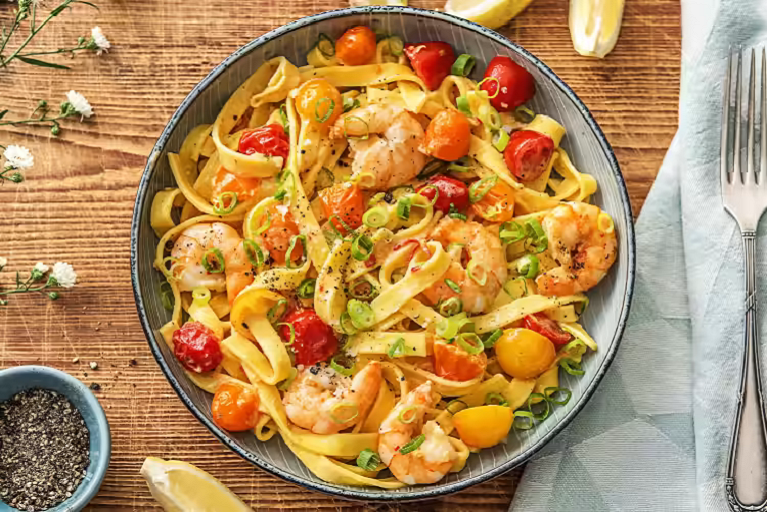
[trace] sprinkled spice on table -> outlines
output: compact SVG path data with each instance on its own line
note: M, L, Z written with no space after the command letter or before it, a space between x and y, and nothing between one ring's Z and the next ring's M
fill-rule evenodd
M10 400L0 403L0 501L20 510L29 512L46 510L71 497L85 476L89 461L89 432L80 412L66 397L52 390L32 389L15 394Z

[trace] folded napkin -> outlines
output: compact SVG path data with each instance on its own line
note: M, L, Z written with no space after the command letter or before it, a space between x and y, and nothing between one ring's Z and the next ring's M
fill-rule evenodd
M683 37L680 127L637 222L637 281L630 318L617 357L592 399L575 420L528 464L510 510L527 512L630 511L728 511L724 483L732 425L734 420L743 344L745 287L741 238L735 222L722 208L718 173L722 86L730 46L761 46L767 35L767 2L760 0L682 0ZM757 271L760 296L767 292L767 243L767 220L759 228ZM767 312L762 301L760 320L763 346L767 337Z

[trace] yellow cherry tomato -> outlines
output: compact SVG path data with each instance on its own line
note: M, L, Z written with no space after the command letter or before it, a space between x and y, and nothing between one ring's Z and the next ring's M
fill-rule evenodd
M321 126L331 126L343 111L343 103L341 95L337 88L322 78L314 78L304 83L299 89L296 100L296 107L298 112L302 119Z
M488 405L461 410L453 416L453 423L462 441L467 445L474 448L488 448L500 443L506 438L512 426L514 417L513 411L509 407L494 405Z
M549 339L534 331L527 329L507 329L494 345L495 352L502 369L508 374L515 378L528 379L537 377L549 368L554 362L556 355L555 347Z

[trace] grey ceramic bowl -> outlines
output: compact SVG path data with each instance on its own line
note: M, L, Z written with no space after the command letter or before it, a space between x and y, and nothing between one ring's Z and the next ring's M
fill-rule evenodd
M430 498L457 491L499 475L524 462L567 425L591 396L615 355L628 313L633 289L635 252L631 211L626 187L617 162L609 144L588 110L571 89L544 64L528 52L495 32L449 14L404 7L363 7L326 12L301 19L261 36L233 53L193 89L174 114L151 153L139 187L132 226L132 280L139 315L153 354L172 385L191 412L227 446L244 458L270 473L315 490L348 498L364 500L412 500ZM346 28L366 24L400 36L407 42L446 40L460 53L473 54L478 61L473 78L480 78L489 60L497 54L508 55L531 72L537 82L537 93L531 105L535 111L545 113L560 121L569 132L563 144L578 168L594 175L601 187L593 200L614 217L620 247L618 260L608 277L590 294L591 305L583 320L601 348L585 360L585 375L580 378L564 375L563 384L573 390L573 397L567 406L555 409L554 415L532 430L511 433L507 443L471 456L465 470L449 475L436 485L405 488L391 491L328 484L313 476L278 438L261 444L250 434L232 434L219 429L210 418L211 396L190 383L157 330L171 318L161 303L159 291L162 275L151 268L157 240L149 223L152 198L156 192L174 184L167 158L168 151L178 151L186 134L197 124L213 122L229 95L267 59L282 54L298 65L306 64L305 56L322 32L338 38Z
M83 509L96 495L106 474L111 452L111 442L110 429L103 410L98 401L89 388L72 376L59 370L42 366L19 366L0 371L0 402L4 402L20 391L32 388L50 389L66 396L81 413L89 431L90 439L90 463L85 477L71 498L48 510L50 512L77 512ZM17 509L9 506L0 501L0 512L17 512Z

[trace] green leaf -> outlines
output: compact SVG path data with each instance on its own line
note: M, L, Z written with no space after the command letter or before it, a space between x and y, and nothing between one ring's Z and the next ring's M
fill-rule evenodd
M92 3L82 0L75 0L71 3L75 3L84 4L90 6L96 9L97 10L99 10L99 7Z
M7 109L0 111L0 119L2 119L9 110Z
M17 56L18 59L25 63L38 66L45 67L60 69L70 69L70 67L54 63L47 62L36 59L34 59L27 57Z

